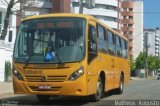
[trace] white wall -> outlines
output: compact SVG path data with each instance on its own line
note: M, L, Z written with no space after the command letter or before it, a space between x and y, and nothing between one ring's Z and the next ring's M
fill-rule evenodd
M148 32L148 43L149 47L148 50L148 54L151 55L155 56L155 31L151 32Z
M143 1L139 0L136 1L136 0L134 2L134 25L133 40L133 57L136 58L139 54L139 53L143 51Z
M5 65L5 61L9 61L12 62L12 59L13 49L5 47L6 43L5 45L5 42L0 40L0 81L4 81L4 71L5 67L4 69Z

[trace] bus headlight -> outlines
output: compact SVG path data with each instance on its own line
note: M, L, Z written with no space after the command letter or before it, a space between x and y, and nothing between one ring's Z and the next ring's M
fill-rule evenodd
M82 65L78 70L73 73L72 74L69 78L69 80L73 80L71 81L75 80L84 74L84 67Z
M23 79L20 73L16 70L13 71L13 72L15 76L16 76L18 80L23 80Z

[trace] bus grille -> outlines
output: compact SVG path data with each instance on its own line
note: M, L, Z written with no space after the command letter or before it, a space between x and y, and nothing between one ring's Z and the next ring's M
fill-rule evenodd
M25 76L27 82L64 82L66 80L67 76Z

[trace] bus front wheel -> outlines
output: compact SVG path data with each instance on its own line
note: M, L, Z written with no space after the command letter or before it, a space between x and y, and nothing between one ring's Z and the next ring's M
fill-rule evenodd
M103 86L102 80L100 76L97 83L97 90L95 94L91 95L90 99L91 97L91 101L99 101L103 96L104 91Z
M41 102L44 102L49 100L50 98L50 96L48 95L37 95L37 99Z

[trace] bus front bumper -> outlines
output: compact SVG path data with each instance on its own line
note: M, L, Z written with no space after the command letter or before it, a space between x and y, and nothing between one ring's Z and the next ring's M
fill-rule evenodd
M83 80L72 81L56 82L29 82L21 81L15 78L14 77L13 83L14 93L17 94L27 94L44 95L60 95L77 96L85 96L86 94L86 85L84 81L83 83Z

